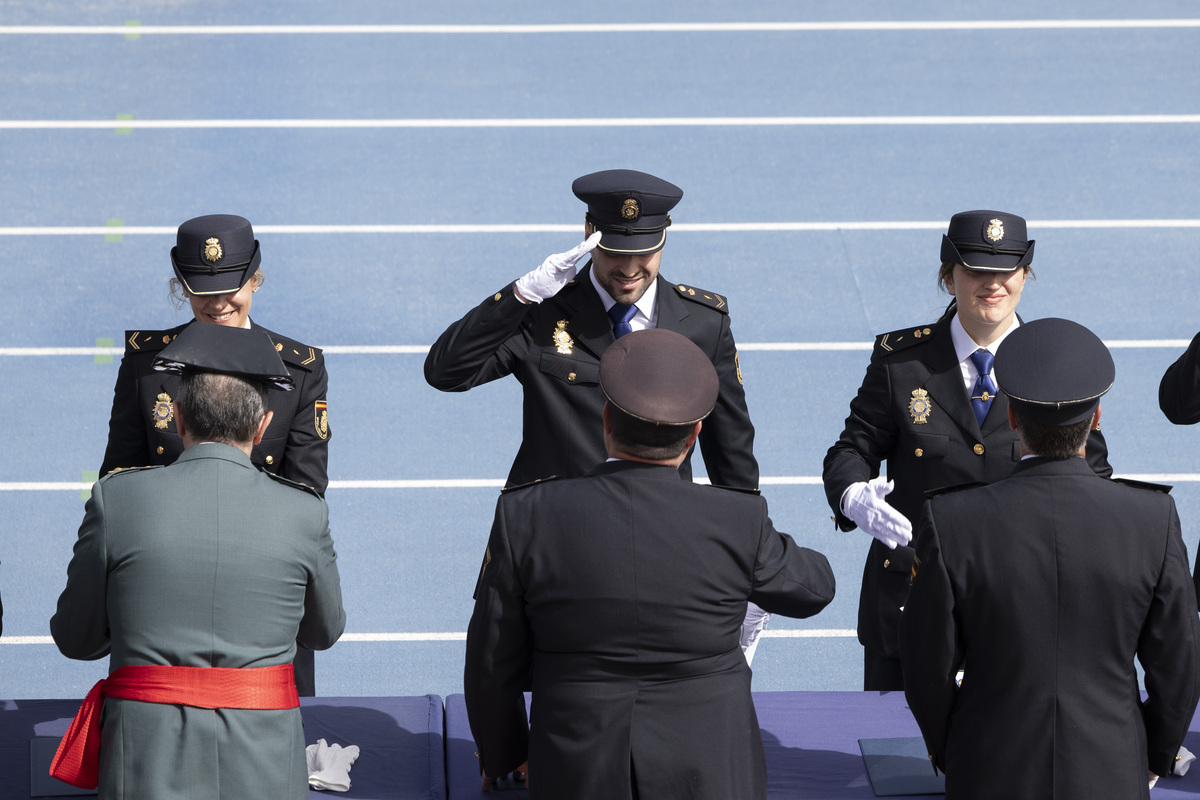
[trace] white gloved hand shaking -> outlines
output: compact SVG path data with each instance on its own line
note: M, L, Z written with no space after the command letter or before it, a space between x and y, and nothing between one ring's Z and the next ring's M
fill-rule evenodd
M596 231L583 242L568 252L551 255L538 267L516 281L515 287L519 298L531 303L539 303L558 293L576 275L576 264L580 261L597 246L601 238L601 231Z
M344 747L337 744L328 745L325 739L318 739L317 744L306 746L306 758L309 775L308 781L311 788L321 790L348 791L351 782L348 774L352 765L359 757L359 747L355 745Z
M906 545L912 540L912 525L906 517L887 503L884 498L894 489L894 483L880 476L868 482L857 482L850 485L843 494L841 502L843 513L865 531L892 550L899 545Z

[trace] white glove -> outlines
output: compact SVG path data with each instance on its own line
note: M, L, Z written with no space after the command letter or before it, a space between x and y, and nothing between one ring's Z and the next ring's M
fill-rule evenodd
M359 756L359 747L355 745L344 747L337 744L327 745L326 739L319 739L317 743L306 747L306 758L309 775L308 781L311 788L322 790L330 790L342 792L348 791L351 782L348 774L352 765Z
M576 264L598 245L601 238L601 231L596 231L586 240L568 252L550 255L540 266L516 281L516 289L520 297L529 302L538 303L558 293L576 274Z
M1185 776L1191 764L1196 760L1196 756L1185 747L1181 746L1178 752L1175 764L1173 770L1173 775L1180 777Z
M1158 781L1159 776L1151 771L1148 771L1148 780L1149 788L1152 789Z
M740 645L748 665L752 663L753 658L760 635L766 628L771 617L770 613L762 609L752 602L748 602L746 614L741 628Z
M850 485L843 494L841 502L843 513L865 531L891 549L895 549L898 545L906 545L912 540L912 525L906 517L883 500L894 488L894 482L877 477L869 482L857 482Z

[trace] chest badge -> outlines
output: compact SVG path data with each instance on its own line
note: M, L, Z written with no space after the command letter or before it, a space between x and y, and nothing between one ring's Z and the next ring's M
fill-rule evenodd
M927 391L921 388L912 391L910 401L908 406L908 410L913 419L914 424L926 424L929 416L932 410L932 404Z
M166 430L173 417L172 400L168 394L164 392L157 395L156 402L152 410L152 416L155 428L161 430Z
M556 325L552 338L559 354L570 355L573 353L573 349L574 341L566 330L567 320L559 320Z

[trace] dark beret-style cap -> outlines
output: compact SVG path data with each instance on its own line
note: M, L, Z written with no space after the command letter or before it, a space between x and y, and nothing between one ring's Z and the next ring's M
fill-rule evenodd
M256 328L246 329L194 321L185 327L156 357L152 365L155 370L177 375L189 371L220 373L267 382L284 391L291 391L295 384L266 331Z
M947 233L942 236L941 259L943 263L961 264L969 270L995 272L1012 272L1031 263L1035 242L1027 239L1026 222L1022 217L1005 212L986 210L975 210L955 214L950 221Z
M175 274L190 295L217 295L237 292L254 274L261 260L259 245L249 221L237 215L209 215L190 219L178 227L177 244L171 251L171 259Z
M665 229L672 224L669 213L683 197L683 191L678 187L655 176L632 170L616 169L592 173L576 179L572 186L573 193L588 206L586 218L597 229L604 233L598 248L616 254L648 254L659 250L665 245Z
M1102 340L1082 325L1065 319L1047 318L1024 323L1006 337L999 347L993 363L999 389L1007 395L1010 403L1024 419L1043 425L1064 426L1084 421L1091 416L1100 399L1112 386L1115 378L1115 367L1112 357Z
M605 350L600 363L600 384L610 404L633 418L656 425L691 425L707 416L715 405L719 389L718 375L709 358L692 342L680 334L664 329L646 329L626 334Z

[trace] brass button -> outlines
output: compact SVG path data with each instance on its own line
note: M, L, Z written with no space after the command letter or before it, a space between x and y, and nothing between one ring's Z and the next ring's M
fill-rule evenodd
M980 443L976 443L973 448L974 453L978 455L983 455L985 451L984 446Z
M914 336L918 338L922 337L922 331L918 329L918 330L914 331Z
M924 335L930 335L931 333L931 329L927 327L922 330Z
M498 292L494 295L494 300L499 302L502 298L502 293Z
M570 372L567 377L569 382L570 381L575 381L577 376L575 372Z
M885 569L889 567L890 565L890 559L885 559L883 565Z
M162 455L164 452L164 447L160 445L160 446L157 447L157 454Z
M274 458L272 455L268 455L265 460L266 464L270 465L274 463Z
M916 448L914 452L914 455L919 458L923 456L923 449L921 448Z

